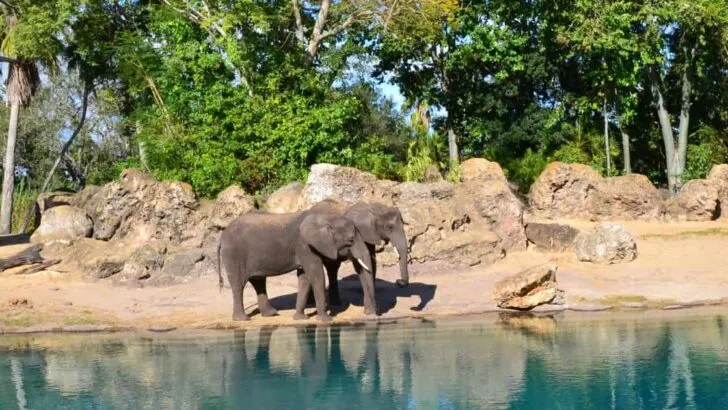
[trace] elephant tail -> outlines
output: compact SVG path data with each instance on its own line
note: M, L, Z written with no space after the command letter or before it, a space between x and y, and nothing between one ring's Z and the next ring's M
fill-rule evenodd
M224 285L223 279L221 273L221 254L222 238L218 241L217 250L217 272L219 280L219 292L222 292Z

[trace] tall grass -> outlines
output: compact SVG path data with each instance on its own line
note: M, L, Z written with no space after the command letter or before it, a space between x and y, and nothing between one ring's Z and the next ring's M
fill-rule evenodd
M26 215L27 210L36 199L37 191L28 187L27 178L20 178L19 182L16 186L14 194L12 217L12 226L14 233L19 229ZM32 233L34 224L35 215L33 214L26 230L24 233Z

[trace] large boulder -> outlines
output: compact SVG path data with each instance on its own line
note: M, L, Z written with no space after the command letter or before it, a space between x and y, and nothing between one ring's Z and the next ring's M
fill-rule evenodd
M669 219L680 221L710 221L718 218L720 214L719 199L719 187L707 180L696 179L689 181L684 185L678 194L668 199L665 203L667 215Z
M93 222L83 210L78 208L66 205L62 205L49 208L42 214L40 226L35 231L29 240L33 243L47 243L55 241L71 241L86 237L90 237L93 231Z
M502 238L502 248L520 250L525 249L527 244L523 221L524 208L522 203L513 193L505 180L492 179L490 180L473 180L459 184L455 188L459 205L472 217L482 219L488 227Z
M113 276L113 282L117 284L125 284L131 286L140 286L142 282L149 279L161 269L164 262L167 249L163 243L159 242L150 242L135 249L125 263L121 271L117 274Z
M712 167L707 179L718 188L718 198L720 210L720 218L728 218L728 164L719 164Z
M499 281L494 285L493 292L493 297L498 307L502 308L522 310L529 310L537 306L552 302L557 295L558 291L556 279L557 265L539 265L514 275L503 279Z
M590 262L600 264L611 264L629 262L633 260L637 257L637 246L633 237L622 225L603 222L590 231L581 233L574 239L574 248L577 259L581 261Z
M297 208L300 197L304 187L300 182L293 182L277 190L267 198L265 207L266 211L274 213L287 213L294 212Z
M218 229L224 229L231 222L239 216L249 212L255 208L253 199L248 195L238 186L230 186L218 194L217 198L212 209L212 213L210 216L210 227Z
M591 217L598 220L654 220L660 218L664 211L664 207L661 194L649 180L646 176L637 174L605 178L597 182L587 201L587 210Z
M117 274L123 270L126 263L130 258L136 249L133 244L125 241L105 241L88 238L82 238L74 243L73 246L66 251L63 257L63 262L68 265L73 267L84 273L87 278L92 280L105 279Z
M473 181L497 181L506 182L506 178L499 164L482 158L473 158L462 162L460 165L460 177L462 182Z
M335 199L348 204L352 204L362 201L371 200L386 201L380 186L380 181L373 175L353 168L324 163L313 165L305 185L300 196L297 209L304 210L325 199Z
M548 224L544 223L527 223L525 230L525 234L528 240L534 244L538 249L553 251L562 251L573 248L573 244L576 237L580 232L579 230L570 226L566 225L552 223Z
M588 166L580 164L569 164L557 162L549 164L530 188L529 197L529 203L531 210L535 215L548 218L570 217L579 218L590 218L588 198L602 178L597 171Z
M474 265L480 263L488 263L502 257L503 251L500 237L491 230L488 225L477 223L458 204L454 185L442 182L434 184L405 183L392 186L390 191L394 205L400 209L405 225L405 231L411 245L410 251L412 260L416 262L423 262L437 260L444 260L456 265ZM396 263L396 258L386 258L381 259L384 265Z
M122 172L120 182L113 182L91 192L81 191L77 200L94 222L94 238L101 240L121 239L128 238L136 242L144 242L155 240L182 242L188 235L188 225L190 217L199 204L190 186L181 182L157 182L153 177L138 170L130 169Z

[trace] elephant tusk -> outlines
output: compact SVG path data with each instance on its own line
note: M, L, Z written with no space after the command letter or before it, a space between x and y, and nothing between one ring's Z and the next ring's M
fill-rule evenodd
M394 250L397 256L397 259L400 259L400 254L397 248L395 247L394 246Z
M357 258L358 263L365 269L370 272L372 272L370 268L359 258Z

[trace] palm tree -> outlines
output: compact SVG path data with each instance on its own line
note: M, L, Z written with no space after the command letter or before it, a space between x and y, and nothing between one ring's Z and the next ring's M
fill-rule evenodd
M5 156L3 167L2 202L0 206L0 234L11 234L14 183L15 155L15 147L19 112L20 106L27 106L40 84L38 69L34 61L17 58L4 60L10 63L7 78L7 97L11 109ZM1 45L3 55L9 55L13 49L13 30L17 24L18 20L15 9L2 2L5 19L5 27L6 32Z

